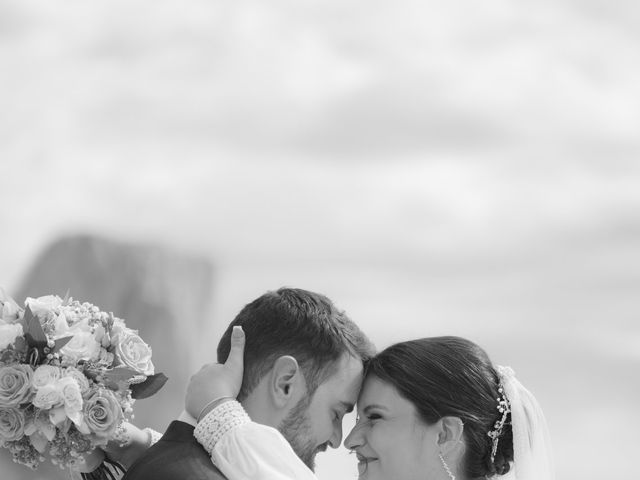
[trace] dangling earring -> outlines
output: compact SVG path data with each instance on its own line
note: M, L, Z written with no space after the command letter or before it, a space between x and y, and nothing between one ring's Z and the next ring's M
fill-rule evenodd
M439 453L439 458L441 462L444 469L451 480L455 480L455 476L450 469L441 453Z

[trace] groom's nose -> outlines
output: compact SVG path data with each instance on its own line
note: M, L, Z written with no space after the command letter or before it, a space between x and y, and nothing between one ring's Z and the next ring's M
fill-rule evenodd
M329 440L329 445L333 448L335 449L339 447L341 443L342 437L342 425L340 421L334 428L332 434L331 438Z

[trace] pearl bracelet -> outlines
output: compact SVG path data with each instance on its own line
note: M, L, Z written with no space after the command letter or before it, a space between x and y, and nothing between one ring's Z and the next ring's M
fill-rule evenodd
M194 436L210 455L211 455L216 444L226 434L232 430L245 424L251 422L250 418L243 408L240 403L235 400L231 400L220 404L208 413L197 425L194 432Z
M147 448L151 447L153 445L159 441L162 436L162 434L158 432L153 429L147 427L143 429L143 433L144 432L148 435L148 439Z
M228 396L222 396L213 399L209 402L201 409L200 413L197 418L197 423L199 423L203 417L211 410L212 410L220 404L227 400L234 400L234 397ZM212 407L214 408L209 408Z

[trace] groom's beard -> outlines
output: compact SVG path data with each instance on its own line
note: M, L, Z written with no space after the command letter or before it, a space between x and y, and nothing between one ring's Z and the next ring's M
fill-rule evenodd
M314 472L315 467L315 457L318 452L326 450L327 444L316 446L313 441L310 423L308 417L308 408L311 402L311 395L300 400L292 409L287 417L283 421L279 427L280 432L291 445L294 451L303 462Z

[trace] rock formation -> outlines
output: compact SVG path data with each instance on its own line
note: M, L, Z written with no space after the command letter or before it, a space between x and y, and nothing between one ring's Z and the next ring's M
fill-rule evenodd
M28 296L35 297L48 294L64 296L68 289L74 299L93 303L105 311L112 311L116 317L124 318L129 327L139 330L140 336L153 348L153 359L157 372L164 372L169 378L163 389L151 398L138 401L135 408L135 423L142 426L150 426L162 432L170 421L180 413L187 381L193 370L192 353L203 344L200 332L206 329L205 322L209 321L209 300L212 292L213 268L207 259L195 257L154 245L129 244L93 236L72 236L59 239L44 250L28 272L14 297L20 304ZM19 465L17 471L9 462L6 451L2 451L0 462L3 479L66 478L66 473L43 465L36 473Z

